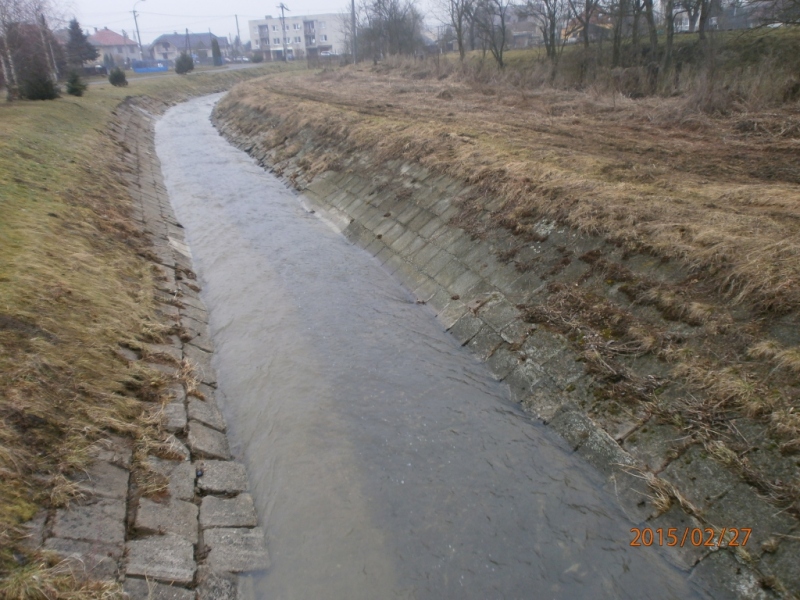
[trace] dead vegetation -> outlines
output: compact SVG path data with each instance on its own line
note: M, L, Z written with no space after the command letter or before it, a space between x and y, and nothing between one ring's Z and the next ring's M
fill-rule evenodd
M411 77L421 69L401 64L292 75L277 85L255 82L239 86L220 104L217 115L252 137L256 153L272 151L279 168L299 154L307 178L328 170L374 170L387 161L413 162L472 185L469 191L452 201L461 210L451 223L496 246L498 257L549 282L544 293L524 309L528 320L567 335L598 384L583 408L603 422L665 422L683 431L686 445L700 443L781 509L800 517L800 460L800 390L796 328L800 299L800 167L796 161L800 115L796 103L758 112L729 112L726 117L687 107L686 98L645 98L638 101L596 92L565 92L550 88L528 89L501 81L484 82L431 71L426 77ZM588 251L559 248L545 224L568 228L598 242ZM787 478L765 461L750 461L756 445L739 430L764 430L757 447L796 474ZM533 246L550 250L531 254Z

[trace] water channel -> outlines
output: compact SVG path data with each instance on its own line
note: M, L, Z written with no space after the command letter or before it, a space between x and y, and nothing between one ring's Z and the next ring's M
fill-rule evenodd
M172 108L156 125L157 150L175 212L185 228L210 315L220 398L235 449L247 465L261 524L265 526L272 567L254 582L257 597L268 600L615 598L705 598L655 548L630 548L630 525L603 486L603 478L568 449L561 439L523 414L484 367L442 330L428 307L419 305L369 254L351 244L318 214L309 213L298 196L219 136L208 119L217 96L207 96Z

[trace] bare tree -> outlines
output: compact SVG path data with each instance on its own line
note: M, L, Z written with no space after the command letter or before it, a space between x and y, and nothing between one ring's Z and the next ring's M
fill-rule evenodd
M553 63L557 63L559 44L561 36L559 31L567 8L565 0L527 0L523 14L532 17L536 22L541 32L548 59Z
M466 31L472 17L474 10L475 0L445 0L449 20L449 24L452 28L457 46L460 60L463 62L465 58L466 48Z
M362 55L372 55L376 58L383 55L413 54L424 45L422 33L423 16L416 6L413 0L363 0L359 7L359 21L357 25Z
M476 30L483 44L491 53L500 68L504 68L504 54L507 44L509 31L507 25L512 0L478 0L475 9L473 16Z

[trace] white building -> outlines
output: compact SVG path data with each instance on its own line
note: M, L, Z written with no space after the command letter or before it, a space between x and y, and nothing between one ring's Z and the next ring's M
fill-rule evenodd
M260 20L249 21L250 38L253 50L262 52L266 61L283 61L284 46L289 60L320 56L344 54L348 52L343 31L342 15L333 13L316 15L298 16L286 15L284 19L268 16Z

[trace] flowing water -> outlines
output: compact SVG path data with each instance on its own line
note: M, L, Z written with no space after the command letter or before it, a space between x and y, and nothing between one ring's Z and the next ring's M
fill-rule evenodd
M210 316L220 397L234 447L247 464L260 521L265 526L272 567L254 581L258 598L277 600L592 598L689 598L702 596L653 548L630 548L630 526L603 485L604 480L549 430L533 422L509 401L507 390L441 328L428 308L420 305L367 253L352 245L320 215L310 213L294 193L219 136L208 119L217 95L173 107L157 124L156 142L170 197L187 235Z

